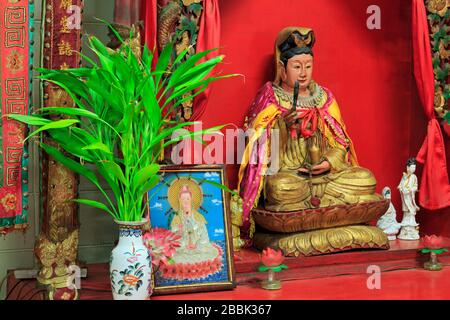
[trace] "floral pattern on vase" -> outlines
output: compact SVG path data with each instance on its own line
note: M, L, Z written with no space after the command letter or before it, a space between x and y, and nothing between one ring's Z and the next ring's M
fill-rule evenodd
M115 300L144 300L149 298L152 292L151 275L151 256L149 251L143 242L142 237L141 224L135 224L118 222L120 227L119 236L119 244L112 250L110 261L110 273L112 293Z

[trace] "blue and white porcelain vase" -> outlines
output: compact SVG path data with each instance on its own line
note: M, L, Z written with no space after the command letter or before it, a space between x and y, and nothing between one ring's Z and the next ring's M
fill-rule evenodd
M139 222L129 222L115 221L119 226L119 241L116 247L112 251L110 259L110 272L111 286L114 300L145 300L149 299L152 293L152 281L151 277L152 273L151 258L150 252L143 242L142 236L143 228L147 221Z

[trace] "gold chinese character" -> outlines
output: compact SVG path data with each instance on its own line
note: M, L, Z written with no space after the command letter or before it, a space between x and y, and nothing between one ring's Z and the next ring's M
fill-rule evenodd
M61 56L63 55L68 56L72 56L72 49L71 44L63 40L58 44L59 54Z
M60 32L63 33L70 33L69 24L69 22L67 16L63 16L61 19L60 24L61 27Z
M72 5L72 0L62 0L60 6L60 8L62 8L66 10Z
M65 70L69 69L69 65L65 62L60 66L60 70Z

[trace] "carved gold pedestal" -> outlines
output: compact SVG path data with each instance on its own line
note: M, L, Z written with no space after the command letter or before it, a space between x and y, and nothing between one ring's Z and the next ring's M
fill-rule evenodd
M348 226L325 229L304 232L284 234L276 233L265 233L257 232L254 236L254 246L261 250L267 247L275 249L281 249L285 256L297 256L301 255L308 256L318 255L361 248L372 248L389 249L389 242L387 237L381 229L371 226L356 225L352 226Z
M259 208L252 210L252 214L255 220L256 224L267 230L283 233L287 233L313 230L350 225L356 225L378 220L387 210L389 206L389 200L383 199L378 201L365 202L352 205L338 205L322 208L308 209L295 212L273 212Z

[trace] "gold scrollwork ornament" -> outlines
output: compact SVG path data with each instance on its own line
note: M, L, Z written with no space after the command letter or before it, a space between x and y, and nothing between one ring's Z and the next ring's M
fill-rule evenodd
M438 14L439 16L444 17L447 11L450 6L450 1L448 0L428 0L427 6L428 10L432 13Z

